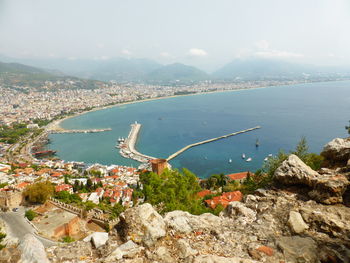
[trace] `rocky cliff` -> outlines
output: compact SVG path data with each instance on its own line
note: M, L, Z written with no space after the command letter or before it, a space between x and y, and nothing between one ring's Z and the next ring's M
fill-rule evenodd
M347 143L337 143L336 147L326 146L322 154L326 158L327 168L323 168L319 171L314 171L294 155L290 155L275 172L275 186L271 189L259 189L253 194L245 196L243 202L233 202L218 216L210 214L192 215L183 211L173 211L162 216L148 203L126 210L120 217L120 221L116 228L111 231L108 238L102 233L97 233L89 239L46 249L47 255L51 262L100 262L169 263L173 262L196 263L251 263L260 262L299 263L303 262L314 263L323 263L350 262L350 207L345 204L349 191L349 179L350 171L348 147Z

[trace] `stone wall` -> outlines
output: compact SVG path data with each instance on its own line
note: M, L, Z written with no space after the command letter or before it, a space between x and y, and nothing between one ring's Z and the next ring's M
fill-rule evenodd
M22 202L23 200L22 192L12 190L10 191L1 191L0 194L0 205L1 207L12 208L18 207Z

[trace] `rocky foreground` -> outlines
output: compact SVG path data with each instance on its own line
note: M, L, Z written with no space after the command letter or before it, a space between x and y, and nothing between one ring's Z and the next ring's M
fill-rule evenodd
M22 250L21 262L98 262L169 263L173 262L200 263L251 263L255 262L316 263L350 262L350 208L347 204L349 194L350 156L350 139L336 139L326 145L322 154L326 159L328 167L315 172L294 155L290 155L275 172L276 187L268 190L260 189L252 195L247 195L242 202L233 202L218 216L207 214L197 216L181 211L173 211L162 216L148 203L126 210L120 217L120 221L116 228L110 232L109 236L105 233L95 233L82 241L49 248L45 250L36 245L30 236L19 246Z

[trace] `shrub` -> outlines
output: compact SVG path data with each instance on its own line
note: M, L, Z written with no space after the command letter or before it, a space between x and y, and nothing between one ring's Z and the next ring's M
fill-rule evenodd
M37 215L38 214L34 211L30 209L31 210L27 210L25 213L25 217L30 221L32 221Z

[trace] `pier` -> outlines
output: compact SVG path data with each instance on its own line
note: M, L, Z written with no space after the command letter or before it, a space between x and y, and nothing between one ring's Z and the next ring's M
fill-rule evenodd
M141 128L141 124L140 124L136 122L133 124L131 124L131 131L130 131L128 136L122 144L121 143L120 149L120 153L123 157L133 159L140 162L144 163L148 163L148 162L153 159L157 159L154 157L148 156L139 152L135 149L135 145L138 137L139 132Z
M262 128L259 126L257 126L255 127L244 130L232 133L218 137L206 140L188 145L171 155L165 160L168 161L169 161L176 157L185 151L193 147L208 143L212 142L226 138L251 131Z
M63 130L65 129L59 130L51 130L48 132L52 134L56 134L73 133L94 133L110 131L113 130L110 128L106 128L104 129L94 129L78 130Z

